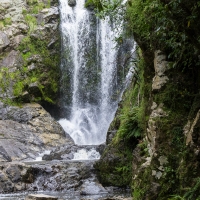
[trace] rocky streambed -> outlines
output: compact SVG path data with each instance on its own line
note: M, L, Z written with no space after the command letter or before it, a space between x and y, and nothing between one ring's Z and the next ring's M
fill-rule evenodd
M117 199L115 195L125 193L117 188L109 187L107 188L103 187L99 182L96 176L96 171L93 166L93 165L104 149L105 145L93 146L76 146L69 135L63 131L62 127L51 117L49 113L42 108L39 104L24 104L19 107L15 106L7 106L2 103L0 105L0 192L0 199L25 199L26 196L31 193L36 193L49 194L55 196L60 199L106 199L107 197ZM85 152L90 155L89 160L81 160L81 157L78 157L74 160L76 154L80 154L80 152ZM49 152L46 155L40 154L44 152Z

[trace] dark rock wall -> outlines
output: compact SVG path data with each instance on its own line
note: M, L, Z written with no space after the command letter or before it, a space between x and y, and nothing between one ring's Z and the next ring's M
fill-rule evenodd
M199 100L199 55L194 52L199 52L198 41L194 42L193 38L192 31L199 35L197 22L186 27L183 22L180 30L174 30L171 36L167 34L168 29L164 29L168 39L170 38L175 40L179 37L174 33L177 31L180 33L186 31L187 35L187 46L185 50L194 49L188 53L187 51L180 54L179 48L174 46L169 48L164 42L162 37L156 39L157 44L153 42L154 32L145 32L150 34L150 38L142 36L144 30L140 29L138 24L132 22L137 31L141 31L141 35L136 34L133 29L134 38L140 48L137 55L136 69L132 83L125 94L122 101L119 106L118 112L112 124L108 133L108 145L96 167L99 171L99 178L105 185L110 184L118 185L120 181L119 176L123 177L123 170L128 168L132 162L132 171L126 174L124 180L131 176L128 182L124 181L124 185L130 185L132 189L133 198L137 200L148 199L199 199L200 177L199 170L199 111L200 107ZM186 8L185 4L180 3L178 8L185 10L191 9L199 9L199 7L195 7L195 1L191 1L191 6ZM127 149L133 152L129 160L123 163L123 157L127 155ZM174 15L170 18L175 24L181 22L175 17L177 12L170 10ZM181 57L170 57L172 51L177 53ZM170 1L165 1L166 7L172 5ZM179 19L185 19L185 15L180 17L183 13L179 13ZM145 2L137 1L145 8ZM157 48L158 42L161 42L160 47L162 51ZM131 19L133 13L129 12ZM197 14L195 19L200 19ZM125 148L120 148L123 143ZM120 155L115 153L120 150ZM188 33L185 29L191 29ZM180 44L185 45L185 41ZM153 2L148 1L149 5ZM110 167L113 170L109 171ZM116 178L113 177L117 174ZM186 12L188 14L192 13Z

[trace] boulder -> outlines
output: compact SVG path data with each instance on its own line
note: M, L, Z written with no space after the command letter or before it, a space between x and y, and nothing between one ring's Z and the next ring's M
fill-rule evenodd
M76 6L76 0L68 0L68 4L71 8L72 7Z
M0 105L0 127L1 131L0 138L0 160L3 161L19 160L28 159L35 159L38 155L38 154L51 147L59 146L65 144L67 144L70 140L65 137L65 133L61 126L51 117L49 113L44 110L39 104L25 104L20 107L14 106L5 106L2 102Z
M100 184L92 181L90 182L91 181L86 181L82 184L80 194L83 195L95 195L103 193L107 193L107 192L104 187Z

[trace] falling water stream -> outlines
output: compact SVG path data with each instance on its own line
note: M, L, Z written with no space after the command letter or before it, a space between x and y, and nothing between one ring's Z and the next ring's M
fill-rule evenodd
M66 117L59 120L59 122L66 132L72 137L76 144L81 145L98 145L105 142L106 138L106 134L110 124L114 117L124 84L125 76L119 75L119 67L116 62L119 48L115 40L117 33L115 31L115 24L109 22L109 19L103 20L97 19L93 11L84 8L85 0L78 0L75 7L69 7L67 0L60 0L61 25L62 45L62 52L61 69L62 73L61 84L61 96L62 106L66 113ZM118 34L120 34L119 29Z
M113 119L119 103L123 91L126 86L129 77L128 70L123 68L125 59L128 53L133 53L133 44L129 41L123 45L118 45L115 39L121 34L119 29L116 31L115 22L110 22L109 18L102 20L97 18L93 10L84 8L85 0L77 0L75 6L70 7L67 0L60 0L60 15L61 21L60 25L62 45L61 58L61 88L60 103L64 117L58 121L64 129L72 138L77 145L98 145L104 143L106 139L106 135L110 124ZM100 155L96 150L92 148L88 150L83 148L74 153L74 161L87 159L92 160L98 159ZM82 199L79 193L65 192L53 193L47 192L45 193L54 195L64 199ZM0 199L4 200L9 199L24 199L27 193L11 194L1 195ZM110 194L93 195L90 199L98 199L101 197L112 195ZM43 154L48 154L51 152L43 152L35 161L41 161Z

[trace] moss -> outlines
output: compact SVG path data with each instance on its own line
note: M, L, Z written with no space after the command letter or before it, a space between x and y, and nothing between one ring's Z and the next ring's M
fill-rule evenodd
M13 24L12 23L12 19L10 18L4 18L6 19L0 20L0 30L2 30L5 26Z
M23 82L24 87L30 83L39 82L39 88L41 92L42 96L41 98L45 101L52 103L54 102L55 96L54 94L58 91L58 82L59 72L57 69L59 65L59 56L55 54L54 55L50 54L50 52L47 47L47 42L43 40L41 40L37 38L32 38L28 35L21 43L19 49L22 54L25 64L24 69L25 73L28 75L27 79ZM29 72L26 66L31 63L30 62L34 56L38 57L41 59L40 68L38 68ZM36 62L36 66L37 64L37 60L31 62ZM38 101L38 99L36 100L34 101ZM23 90L20 91L23 92Z
M110 185L114 186L123 187L130 186L131 180L131 174L130 176L132 169L131 163L132 157L132 148L126 146L126 144L122 141L117 144L115 143L116 144L111 143L106 149L103 154L100 161L97 162L94 167L99 170L98 171L98 177L101 182L104 186L108 186Z
M41 10L45 8L49 8L50 6L50 0L46 1L45 3L38 0L27 0L27 4L29 5L29 13L34 14L38 14Z
M30 34L34 32L34 31L37 27L37 21L36 17L32 16L34 15L27 14L26 16L25 14L25 20L29 28L28 34Z

